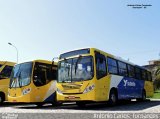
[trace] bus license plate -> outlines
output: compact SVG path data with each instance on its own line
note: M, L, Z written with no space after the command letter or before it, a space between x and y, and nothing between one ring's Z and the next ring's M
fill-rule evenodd
M80 100L80 97L70 96L66 97L65 96L65 100Z
M68 96L68 99L75 99L75 96Z

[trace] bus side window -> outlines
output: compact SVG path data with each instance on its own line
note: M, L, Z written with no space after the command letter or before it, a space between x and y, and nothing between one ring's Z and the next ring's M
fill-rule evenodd
M129 77L134 78L135 77L135 73L134 66L128 64L127 66L128 70L128 75Z
M137 66L135 69L135 78L137 79L141 79L141 71Z
M107 60L108 68L108 72L112 74L118 74L118 71L117 64L116 60L108 57Z
M56 80L57 78L57 70L56 69L52 69L51 71L51 69L47 69L47 80L51 81L52 80Z
M11 66L7 66L7 64L1 72L0 75L1 78L9 78L11 74L12 70L13 67Z
M96 71L97 79L99 79L107 75L106 61L106 60L105 56L101 54L96 52L95 57L96 55Z
M53 74L52 78L53 76L53 80L57 80L58 71L57 73L58 70L56 69L52 71L52 76Z
M33 80L35 85L38 86L42 86L46 84L46 71L44 71L38 67L36 67L34 71L34 78L33 76L34 80Z
M142 69L141 71L142 79L143 80L147 80L146 71Z
M124 76L128 76L127 70L127 66L126 63L124 63L120 61L118 61L119 74L119 75Z

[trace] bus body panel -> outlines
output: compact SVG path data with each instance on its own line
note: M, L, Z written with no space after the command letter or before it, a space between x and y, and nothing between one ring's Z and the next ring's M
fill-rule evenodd
M0 92L3 92L5 95L5 101L9 100L8 99L8 88L9 82L9 78L5 79L1 79L0 82Z
M110 89L114 87L117 88L118 94L118 99L126 99L137 98L141 98L142 94L142 90L144 89L144 81L142 80L138 80L131 78L120 76L112 75L111 81L111 85Z
M59 88L63 93L63 95L57 92L57 99L60 101L70 101L68 100L74 101L72 100L77 101L82 101L80 100L90 101L105 101L109 99L110 81L111 81L110 79L110 75L107 75L107 76L99 80L95 80L94 77L92 80L86 81L83 82L83 86L82 86L77 89L73 89L71 86L73 85L73 83L57 83L58 90ZM83 93L83 92L88 86L92 86L90 85L95 85L95 88L92 90L86 93ZM82 84L82 82L74 82L74 84L78 84ZM69 88L67 89L62 87L62 85L65 85ZM81 87L85 87L86 88L81 88ZM74 98L69 98L69 97L73 97Z
M72 94L77 93L83 93L83 92L85 89L89 84L89 82L87 81L83 82L79 82L71 83L63 83L61 86L61 91L62 89L63 93L67 94L70 93L74 93Z
M77 93L72 93L64 94L58 93L58 90L57 93L57 97L58 101L63 101L61 102L65 101L69 102L67 101L91 101L95 100L95 91L93 90L87 93L79 93L75 94Z
M57 97L59 101L63 101L63 100L67 101L71 100L71 101L75 100L74 101L86 100L84 101L108 101L109 99L109 93L112 88L116 88L118 92L118 99L128 99L137 98L141 98L143 89L145 89L144 87L145 81L141 80L140 81L132 78L133 79L121 76L112 75L108 75L104 78L96 81L95 85L95 89L92 91L85 94L79 94L73 93L73 89L71 87L70 91L68 90L67 89L68 94L61 94L57 93ZM62 88L60 88L62 84L57 84L57 88L58 86L62 91ZM76 98L71 99L70 100L68 96L74 97ZM149 97L147 90L145 91L147 92L146 96ZM69 84L69 83L65 85L71 86ZM63 91L63 92L64 93L66 90ZM94 82L94 81L95 80L91 81Z
M3 101L8 101L8 88L10 80L9 77L10 77L10 73L8 73L11 71L6 72L8 76L3 78L4 77L1 77L0 82L0 93L3 93L5 96L5 100ZM0 75L5 69L5 67L10 66L8 67L12 67L16 64L14 62L2 61L0 61L0 66L1 64L0 69ZM6 75L5 72L4 75Z
M146 96L148 97L152 97L154 93L154 89L153 82L149 81L145 81L144 88L146 91Z
M56 99L56 79L55 79L50 75L51 71L51 67L49 67L52 63L52 62L44 60L35 60L30 62L34 65L32 65L32 69L30 79L30 83L28 85L20 87L14 87L8 88L9 95L8 96L8 101L10 102L14 102L31 103L46 103L44 102L54 103L54 102ZM36 77L38 81L39 80L38 78L42 79L43 81L45 78L45 84L35 84L36 81L34 77ZM37 71L34 75L34 71L37 70L38 70L38 68L42 69L39 71L43 71L44 75L43 74L44 78L40 77L42 72L37 73ZM54 62L52 69L57 70L57 64L58 63ZM38 67L35 68L35 64L38 63ZM26 64L25 63L21 63L24 64ZM46 73L49 72L50 72L50 73ZM29 62L25 62L27 63ZM20 63L19 65L21 65Z
M88 86L95 85L95 84L94 80L90 80L92 81L77 82L69 83L57 83L57 88L58 86L57 90L61 90L62 93L63 91L63 94L59 93L59 91L57 91L57 99L60 101L80 101L82 100L91 101L95 100L95 94L94 89L87 93L83 93L84 91Z
M108 75L107 76L100 79L101 80L96 80L95 78L95 83L96 81L95 86L96 84L95 89L95 91L96 97L95 95L95 100L92 101L105 101L109 99L110 84L111 80L110 77L112 76Z
M9 89L9 93L10 93L8 97L8 101L11 102L21 102L28 103L43 102L52 102L54 100L56 89L56 81L51 81L51 82L44 86L38 87L37 87L32 84L29 85L21 88L15 88ZM31 91L26 94L24 94L25 90L29 90Z

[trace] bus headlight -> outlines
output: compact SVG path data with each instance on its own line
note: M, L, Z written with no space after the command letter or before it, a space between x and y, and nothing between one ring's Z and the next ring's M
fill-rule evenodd
M61 90L57 88L57 93L62 94L63 94Z
M28 94L29 92L30 94L31 88L27 88L23 90L22 93L24 95Z
M94 89L95 87L94 83L93 85L88 86L84 91L83 93L86 93Z

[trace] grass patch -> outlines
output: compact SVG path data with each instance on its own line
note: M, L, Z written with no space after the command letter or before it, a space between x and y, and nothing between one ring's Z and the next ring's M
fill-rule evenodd
M160 90L156 90L154 93L154 94L152 98L156 99L160 99Z

